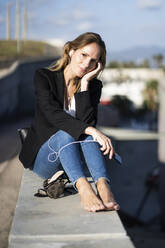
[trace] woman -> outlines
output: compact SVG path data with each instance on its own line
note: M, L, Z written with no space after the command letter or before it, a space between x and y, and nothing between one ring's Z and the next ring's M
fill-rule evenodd
M115 201L109 187L109 177L107 173L104 155L108 155L111 160L114 151L111 140L98 130L95 127L97 119L97 109L101 94L102 83L97 79L97 75L103 70L106 60L106 50L104 42L98 34L89 32L81 35L74 40L66 43L63 49L63 54L60 60L53 66L47 69L40 69L36 71L34 80L36 99L36 104L35 117L21 151L20 155L20 159L25 168L31 169L41 177L52 181L53 177L58 170L60 163L80 195L82 204L84 209L94 212L102 210L118 210L119 206ZM96 185L97 191L97 196L84 174L80 150L81 150L85 159L87 166Z

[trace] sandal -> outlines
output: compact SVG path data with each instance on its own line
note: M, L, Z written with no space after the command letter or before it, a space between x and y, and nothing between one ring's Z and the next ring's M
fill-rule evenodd
M53 199L59 198L63 196L64 196L64 192L65 186L68 182L70 182L66 174L63 170L59 170L61 171L56 172L54 176L53 175L53 180L49 179L45 180L43 183L43 188L38 189L38 191L35 195L35 196L42 197L46 197L55 198Z

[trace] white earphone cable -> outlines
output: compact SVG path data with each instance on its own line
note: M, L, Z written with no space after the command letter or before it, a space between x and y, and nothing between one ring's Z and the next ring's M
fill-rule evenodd
M68 146L72 144L82 143L97 142L96 140L91 140L81 141L77 141L71 142L63 146L57 151L54 150L50 145L50 141L51 139L55 134L51 136L48 141L48 145L49 149L53 152L49 153L48 157L48 161L51 162L56 162L56 160L57 160L59 156L61 151ZM57 157L53 160L52 159L51 161L50 156L54 155Z

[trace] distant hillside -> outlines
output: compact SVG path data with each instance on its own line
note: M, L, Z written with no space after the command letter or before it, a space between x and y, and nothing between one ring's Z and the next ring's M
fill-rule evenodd
M165 60L165 47L151 46L152 47L138 46L140 47L135 47L130 49L119 51L112 51L107 53L107 62L114 61L112 60L123 61L131 61L131 60L135 62L136 63L143 61L144 59L148 59L152 64L152 56L156 54L162 54L164 57Z
M33 58L40 57L45 57L51 56L51 57L55 56L55 57L60 55L60 53L59 49L46 43L46 42L35 41L31 41L21 42L21 49L19 55L17 52L17 42L14 40L8 41L4 40L0 40L0 67L2 68L7 66L11 64L14 60L19 59Z

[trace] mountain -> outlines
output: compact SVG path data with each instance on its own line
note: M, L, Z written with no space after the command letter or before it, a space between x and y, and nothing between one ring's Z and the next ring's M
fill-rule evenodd
M126 50L116 51L107 52L107 63L114 60L121 61L133 61L137 63L143 61L144 59L148 59L152 64L152 56L156 54L162 54L164 57L165 60L165 47L153 46L146 46L148 47L142 46L138 46Z

